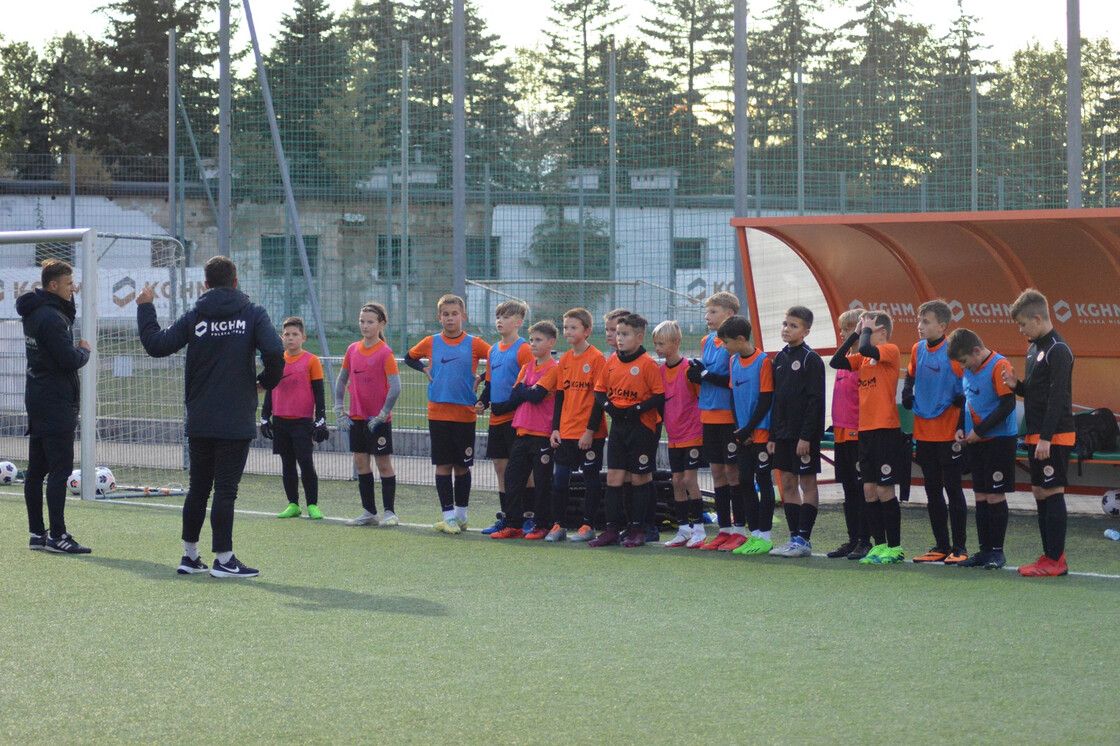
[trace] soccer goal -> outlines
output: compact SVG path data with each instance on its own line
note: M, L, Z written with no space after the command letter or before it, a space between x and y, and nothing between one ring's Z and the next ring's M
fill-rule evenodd
M91 229L0 232L5 260L0 268L0 316L3 329L3 394L0 403L0 458L27 458L26 417L23 402L25 371L22 325L15 311L15 298L40 286L40 262L50 258L64 259L74 265L78 313L74 337L88 340L94 348L89 363L81 370L80 452L77 479L70 480L70 490L86 498L181 494L185 456L182 354L160 359L150 358L143 350L137 334L135 296L146 286L155 289L155 305L161 328L175 320L205 288L201 268L186 268L183 244L171 236L98 233Z

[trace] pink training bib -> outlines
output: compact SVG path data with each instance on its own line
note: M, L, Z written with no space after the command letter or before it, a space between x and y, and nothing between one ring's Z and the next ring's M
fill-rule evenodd
M385 403L388 391L388 377L386 373L386 364L393 354L391 348L382 341L371 354L363 354L360 350L361 342L354 342L348 348L346 354L347 366L350 372L347 387L350 398L350 418L368 419L379 414Z
M311 418L314 414L314 399L310 383L310 366L315 356L305 351L293 361L286 361L283 376L280 382L272 391L273 416L289 418Z

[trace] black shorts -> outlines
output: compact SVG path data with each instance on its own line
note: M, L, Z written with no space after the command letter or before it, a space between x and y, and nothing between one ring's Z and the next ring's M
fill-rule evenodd
M780 439L775 441L775 447L773 455L773 468L777 469L786 473L801 475L817 474L821 473L820 441L816 440L809 440L809 453L803 456L797 456L798 439Z
M748 479L752 479L757 475L769 474L773 468L773 456L768 452L766 443L756 443L752 442L741 446L738 452L738 460L740 483Z
M490 459L508 459L516 433L511 420L503 423L489 425L487 442L486 457Z
M698 469L705 465L701 457L701 446L685 446L683 447L672 447L668 448L668 456L670 468L670 472L675 474Z
M364 453L378 456L389 455L393 454L392 426L390 422L384 422L377 426L373 432L369 431L366 421L359 419L352 419L349 435L350 449L352 453Z
M431 463L438 466L447 465L466 467L474 466L475 422L429 420L429 431L431 443Z
M704 423L702 427L702 440L703 444L701 454L702 459L709 464L733 464L737 463L738 444L734 437L735 425L731 424L720 424Z
M615 421L611 424L607 447L607 469L621 470L634 474L650 474L654 472L658 445L658 434L647 427L640 421Z
M834 464L836 481L841 484L862 484L859 463L859 440L851 440L835 444L834 449Z
M313 431L313 422L311 418L290 418L274 417L272 421L274 436L272 442L272 452L284 458L299 458L312 453L313 449L312 435Z
M963 470L967 464L971 464L971 459L965 456L965 449L962 444L955 441L915 441L915 461L923 470L935 468Z
M900 428L887 428L863 431L859 432L859 459L860 471L865 484L876 484L882 486L893 485L899 483L899 475L904 472L902 466L903 450L902 446L903 440Z
M1002 436L972 444L967 448L971 471L974 492L984 494L1002 494L1015 491L1015 462L1016 436Z
M578 447L578 439L562 439L560 445L555 451L554 459L556 464L572 470L591 471L598 472L602 470L605 438L594 438L590 449L584 451Z
M1034 458L1036 446L1032 445L1027 446L1032 486L1047 489L1067 486L1067 464L1073 447L1051 444L1050 451L1050 458L1040 462Z

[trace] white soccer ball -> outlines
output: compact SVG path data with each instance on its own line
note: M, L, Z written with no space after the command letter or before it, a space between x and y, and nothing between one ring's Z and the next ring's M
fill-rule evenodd
M0 461L0 484L12 484L16 478L17 472L16 466L11 461Z
M116 489L116 484L115 477L112 472L108 467L98 467L96 471L96 482L95 493L99 495L106 495ZM81 495L81 483L82 479L81 470L74 470L67 480L67 486L71 494L76 495Z
M1101 501L1102 509L1106 514L1113 516L1120 515L1120 490L1114 489L1105 492L1102 497Z
M97 480L96 493L99 495L104 495L109 493L116 489L116 484L115 477L112 472L108 467L98 467L96 472Z

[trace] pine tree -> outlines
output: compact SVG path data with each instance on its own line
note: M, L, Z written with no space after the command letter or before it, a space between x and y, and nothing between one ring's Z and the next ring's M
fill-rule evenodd
M308 186L322 186L332 183L330 175L324 168L322 153L328 148L320 134L327 100L344 93L344 81L347 75L345 46L326 0L297 0L292 12L282 17L280 30L266 62L277 120L293 183ZM267 120L262 108L257 110L247 129L267 134ZM250 87L254 100L259 96L254 87Z
M191 50L190 56L179 65L178 75L184 101L193 112L216 109L216 84L208 73L217 58L217 31L204 22L217 17L218 0L189 0L177 3L172 0L113 0L99 10L109 18L107 37L103 49L108 68L104 75L90 81L94 123L89 132L89 145L111 157L147 155L165 158L143 165L118 159L116 177L155 180L165 178L165 159L167 152L167 65L168 29L176 28L180 49Z
M609 32L624 19L612 0L553 0L553 10L549 20L550 28L546 29L547 69L549 82L565 114L563 123L565 147L569 165L602 167L607 161L608 80L604 78L596 61L608 53L614 41Z

